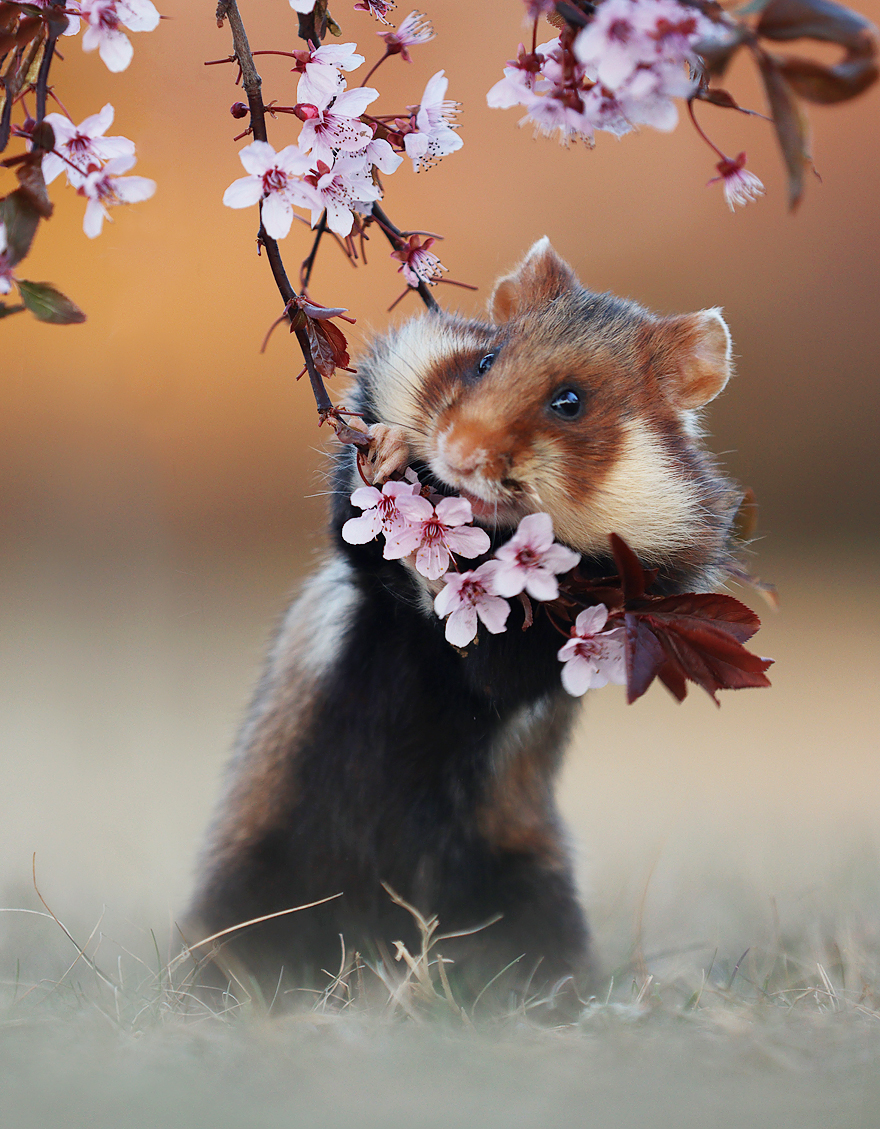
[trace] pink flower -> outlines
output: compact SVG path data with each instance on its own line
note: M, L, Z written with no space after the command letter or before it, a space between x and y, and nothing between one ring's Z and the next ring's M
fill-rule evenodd
M83 37L83 50L88 52L97 49L102 60L111 72L119 72L127 68L133 56L133 50L129 38L119 29L121 25L134 32L154 30L160 20L160 15L150 0L79 0L80 15L88 24Z
M344 540L352 544L364 544L374 539L380 533L391 534L407 524L407 520L397 507L397 499L401 497L411 497L419 492L419 483L389 481L384 484L381 491L371 485L354 490L351 496L352 504L365 511L360 517L350 519L343 525L341 533Z
M371 88L361 87L330 94L315 104L319 114L305 121L298 142L299 148L304 152L311 152L313 165L319 160L330 166L337 152L360 150L374 137L370 126L359 120L366 107L379 96L379 92Z
M54 150L45 155L42 162L43 175L47 184L52 182L62 171L66 171L68 183L78 187L87 175L115 157L134 155L135 147L133 142L123 137L104 137L103 135L113 122L114 114L113 106L108 102L97 115L92 115L76 126L61 114L53 113L46 115L44 120L52 127L55 138Z
M536 600L545 601L556 599L558 595L558 582L555 577L574 568L580 559L580 554L555 542L551 517L543 512L523 517L512 539L495 551L495 557L500 563L494 578L495 591L500 596L511 597L525 591Z
M402 273L409 286L418 287L422 282L433 285L441 280L441 272L447 269L430 250L436 239L429 236L422 245L418 235L414 234L410 236L405 247L392 252L391 257L398 259L401 263L398 273Z
M83 225L85 234L92 239L101 233L104 219L110 217L106 208L124 203L138 202L149 198L155 193L156 183L152 180L139 176L125 177L118 175L127 171L137 162L133 155L112 158L104 167L89 174L77 189L78 193L88 198Z
M623 629L617 628L602 632L609 615L606 605L600 605L582 611L577 617L569 639L558 652L558 658L563 664L561 676L564 689L573 696L580 696L592 688L601 688L609 683L626 684L626 674Z
M262 221L267 234L274 239L285 238L292 223L294 206L310 209L320 208L314 188L302 179L302 175L310 170L311 160L295 146L289 146L277 153L268 142L255 141L240 151L239 155L243 166L250 175L234 181L224 193L223 203L232 208L245 208L262 201Z
M498 562L488 561L475 570L462 573L448 573L443 577L446 587L435 597L434 606L436 614L442 618L448 616L445 631L446 639L455 646L462 647L470 643L477 634L478 618L492 634L497 634L506 630L505 624L510 612L510 606L506 600L494 594L493 579Z
M361 154L340 153L333 162L332 167L320 161L306 179L316 190L316 202L312 205L311 224L315 226L326 208L328 228L339 235L346 236L352 231L354 211L369 211L373 202L381 197L381 190L373 182L370 163Z
M389 174L394 172L403 161L403 157L393 151L391 146L386 140L374 138L362 149L350 154L354 157L361 157L369 164L377 167L383 172Z
M355 6L355 11L365 11L376 18L382 24L387 24L390 28L391 24L391 20L385 18L392 8L397 8L393 0L358 0Z
M343 81L339 70L350 71L360 66L364 61L364 56L356 53L356 43L346 44L326 44L314 50L293 52L297 59L297 64L294 70L302 73L297 89L297 99L299 103L325 104L339 88Z
M415 131L405 134L404 143L406 154L412 159L415 172L428 167L444 156L462 147L463 142L455 132L457 126L450 123L451 116L458 113L459 103L443 100L449 83L441 69L428 82L415 118Z
M732 212L736 205L744 206L764 194L764 186L758 177L744 168L746 161L746 154L742 151L735 160L723 158L716 166L721 175L707 182L711 184L722 180L725 199Z
M429 579L436 580L446 572L453 552L467 558L479 556L489 548L490 539L484 530L468 525L473 516L470 504L466 499L455 497L443 498L435 507L421 496L399 498L398 507L409 524L387 537L384 552L385 559L401 559L415 552L415 569Z
M390 22L386 17L388 13L396 7L396 3L391 0L359 0L354 5L354 10L360 10L371 14L380 22L390 26Z
M385 33L376 33L382 36L386 44L386 54L400 54L404 61L412 62L408 52L408 47L426 42L435 37L431 23L425 15L414 10L401 24L397 32Z

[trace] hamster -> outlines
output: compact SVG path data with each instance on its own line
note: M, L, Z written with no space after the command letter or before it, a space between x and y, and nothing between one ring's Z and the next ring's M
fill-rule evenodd
M472 932L439 944L457 1000L472 1001L490 984L496 1001L583 997L597 973L554 795L554 783L579 703L561 688L557 655L562 639L545 614L522 632L524 610L515 603L504 634L481 633L463 652L449 645L431 605L436 588L404 561L384 559L381 544L350 545L340 536L343 523L357 515L349 496L362 481L350 446L337 462L330 546L324 566L307 581L281 625L229 768L226 788L202 852L188 938L340 894L330 902L228 933L216 963L272 993L327 987L343 952L389 965L398 940L417 953L420 939L412 914L391 898L389 889L449 933ZM581 569L597 577L614 574L607 538L615 531L648 566L659 568L659 592L710 590L729 561L733 519L740 496L702 447L697 412L723 389L732 371L730 335L718 309L663 319L628 301L585 290L545 237L494 287L487 322L428 312L379 338L359 365L353 403L375 436L372 466L376 482L408 465L438 493L463 495L495 547L508 539L524 514L549 513L558 540L583 555Z

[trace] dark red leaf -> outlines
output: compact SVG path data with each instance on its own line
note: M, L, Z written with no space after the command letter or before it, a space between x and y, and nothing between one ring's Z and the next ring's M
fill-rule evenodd
M669 661L658 671L657 675L660 680L679 702L683 701L687 695L687 681L677 665Z
M332 377L337 368L347 368L350 363L346 338L340 329L329 321L306 317L305 326L316 368L322 377L328 378Z
M625 653L627 676L627 699L630 704L644 694L655 677L667 662L666 655L659 641L643 618L635 614L626 613L625 618Z
M829 0L771 0L764 8L756 30L760 36L780 41L787 41L804 38L837 43L859 55L872 53L872 42L876 37L876 29L870 21L848 8Z
M637 599L643 595L647 586L645 570L635 554L623 539L613 532L610 536L611 549L617 566L623 592L626 600Z
M788 172L789 206L794 211L802 196L804 187L804 175L806 168L812 164L808 144L808 125L795 99L791 88L781 72L778 61L760 50L757 55L760 70L767 94L775 130Z
M748 115L756 115L755 111L749 110L742 107L735 101L728 91L709 87L704 87L697 90L695 97L698 99L720 107L732 109Z
M820 104L835 104L852 98L862 93L874 83L878 76L878 66L874 58L861 58L845 61L833 67L827 67L806 59L790 57L780 61L779 68L785 79L797 94L808 101Z
M24 46L41 34L43 29L43 20L39 17L30 17L26 16L21 19L18 28L6 34L0 34L0 56L4 55L18 47Z
M677 622L681 630L702 628L708 625L714 630L730 636L740 643L744 643L756 633L761 624L759 617L745 604L731 596L719 593L686 593L668 597L654 598L646 610L653 616L659 619Z
M35 150L16 161L17 165L16 174L21 186L20 190L27 195L32 206L42 218L49 218L53 211L53 206L49 198L41 168L43 155L43 150Z

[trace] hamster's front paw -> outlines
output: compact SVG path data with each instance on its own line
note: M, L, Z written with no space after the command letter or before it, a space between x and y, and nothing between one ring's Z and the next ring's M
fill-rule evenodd
M411 455L407 432L399 426L379 423L369 427L369 436L372 441L370 451L365 457L362 465L365 473L371 480L374 485L380 485L389 479L395 473L402 475L409 464Z

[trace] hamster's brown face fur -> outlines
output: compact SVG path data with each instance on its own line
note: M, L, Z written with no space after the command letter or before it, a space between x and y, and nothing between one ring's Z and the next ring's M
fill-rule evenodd
M526 513L544 511L552 516L557 537L582 553L602 553L612 531L620 535L647 561L668 561L704 538L717 539L730 505L729 488L700 446L695 412L724 388L731 370L729 332L717 309L663 320L630 302L586 291L545 239L536 243L517 270L499 281L490 301L491 324L428 315L409 323L380 343L368 364L379 418L407 430L413 453L444 485L470 499L478 523L511 529Z

